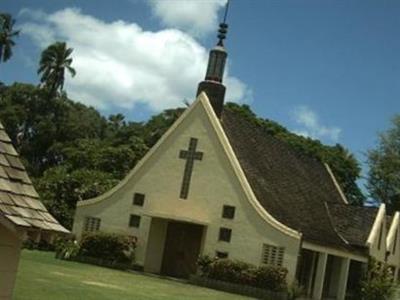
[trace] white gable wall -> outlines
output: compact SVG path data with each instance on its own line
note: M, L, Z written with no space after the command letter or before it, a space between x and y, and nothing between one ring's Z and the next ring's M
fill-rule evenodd
M215 251L227 251L230 258L243 260L257 265L261 263L263 243L285 247L284 265L289 271L289 281L294 278L300 241L298 236L288 234L265 219L257 205L251 202L232 165L232 157L228 156L221 142L221 136L218 136L213 125L210 121L209 104L203 99L198 99L192 106L175 128L170 132L123 182L110 192L100 197L78 204L73 231L79 236L82 231L85 217L89 216L101 218L101 230L136 235L139 239L137 254L137 262L142 265L145 261L147 244L152 216L191 222L205 225L207 229L204 243L203 254L215 255ZM194 163L188 199L179 199L182 178L186 161L179 158L179 150L187 150L191 136L198 139L197 151L203 152L203 159ZM220 226L232 229L231 243L217 241ZM230 220L221 218L223 205L231 205L236 207L235 218ZM145 194L145 202L143 207L131 205L134 192ZM129 227L129 218L131 214L141 215L141 223L138 229Z
M369 248L370 255L379 261L384 262L386 258L386 246L387 248L386 241L387 234L386 217L386 211L385 204L381 204L376 218L367 241L367 244Z
M387 262L390 265L398 267L400 262L400 242L399 238L400 232L400 226L399 222L400 220L400 216L399 212L396 212L393 217L388 234L386 239L387 251L388 251Z

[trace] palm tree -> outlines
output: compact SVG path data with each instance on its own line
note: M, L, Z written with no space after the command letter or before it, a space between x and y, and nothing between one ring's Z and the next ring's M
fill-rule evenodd
M12 39L13 37L18 36L19 32L19 30L15 31L13 31L13 27L15 23L15 21L11 16L10 14L4 13L0 13L0 63L1 61L5 62L11 58L12 54L12 48L15 44L15 43Z
M73 48L67 48L66 42L57 42L47 47L42 53L39 65L38 74L41 74L40 82L44 87L49 89L51 95L54 95L58 90L62 91L63 89L65 78L65 69L69 72L72 77L74 77L76 73L75 69L71 67L72 62L72 58L70 56L73 51Z

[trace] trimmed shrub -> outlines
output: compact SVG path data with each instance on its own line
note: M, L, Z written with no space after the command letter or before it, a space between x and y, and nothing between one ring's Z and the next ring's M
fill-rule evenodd
M135 258L134 255L137 241L135 237L115 234L109 233L101 233L95 233L85 234L82 238L78 255L81 256L102 259L106 261L127 264L132 264Z
M280 267L264 266L258 267L241 261L226 259L219 259L217 258L213 259L208 256L199 257L198 264L202 278L203 277L234 283L252 286L273 291L283 291L286 287L286 283L287 269Z
M264 266L257 268L253 271L255 274L254 278L255 282L254 285L258 287L266 287L270 290L275 291L280 291L286 289L286 283L287 269L281 267Z

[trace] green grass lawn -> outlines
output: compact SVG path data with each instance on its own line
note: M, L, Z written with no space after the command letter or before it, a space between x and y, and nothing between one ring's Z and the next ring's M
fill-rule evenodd
M53 253L23 250L21 258L14 295L14 300L72 300L81 299L87 300L142 299L146 300L171 299L225 299L229 300L250 299L245 297L216 291L179 282L140 274L113 270L80 263L56 260Z

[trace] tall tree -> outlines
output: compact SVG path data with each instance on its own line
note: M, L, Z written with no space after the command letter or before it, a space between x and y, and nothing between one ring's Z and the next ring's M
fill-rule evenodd
M12 47L15 46L15 42L13 40L14 37L18 36L19 32L19 30L13 30L13 27L15 23L15 21L10 14L4 13L0 13L0 63L1 61L5 62L11 58L12 54Z
M39 66L38 72L41 76L40 80L43 86L48 89L51 95L55 95L58 91L62 92L65 80L65 71L67 70L73 78L76 73L75 69L71 67L73 59L70 57L73 51L73 48L67 48L66 42L57 42L50 45L42 52L40 61Z
M396 210L400 210L400 115L396 115L392 121L392 127L379 135L378 146L374 149L368 151L368 163L370 168L368 176L367 188L374 199L379 201L385 203L390 211Z

